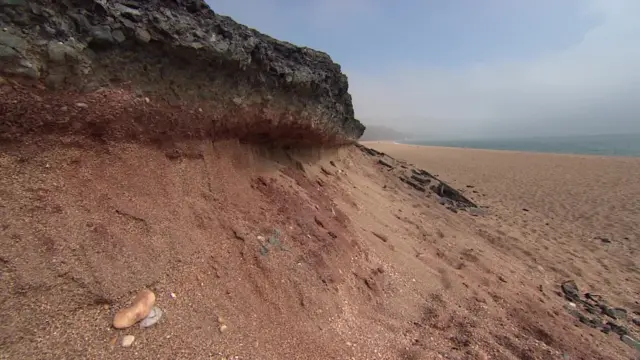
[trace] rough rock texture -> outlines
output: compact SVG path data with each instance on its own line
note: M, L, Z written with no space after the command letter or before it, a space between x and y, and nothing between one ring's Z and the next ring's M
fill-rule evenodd
M6 115L0 119L0 136L5 140L14 140L30 133L95 133L94 129L99 126L101 138L144 138L154 140L160 137L236 137L252 141L276 141L283 144L309 145L345 143L360 137L365 127L355 118L347 78L327 54L276 40L215 13L201 0L162 0L144 1L122 0L76 0L56 1L34 0L0 0L0 62L1 112ZM99 124L86 124L81 117L72 119L61 109L49 107L49 119L35 121L33 104L20 104L14 94L17 77L23 85L27 79L39 90L33 102L52 103L48 97L55 93L75 94L83 96L107 89L126 89L136 99L121 109L118 121L105 119ZM157 126L157 117L146 115L150 107L175 113L170 123Z

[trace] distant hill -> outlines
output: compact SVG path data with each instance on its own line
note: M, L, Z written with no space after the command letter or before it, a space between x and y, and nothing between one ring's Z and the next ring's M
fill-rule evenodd
M384 126L374 125L366 125L365 131L363 135L360 139L362 141L381 141L386 140L393 141L406 139L407 135L393 129Z

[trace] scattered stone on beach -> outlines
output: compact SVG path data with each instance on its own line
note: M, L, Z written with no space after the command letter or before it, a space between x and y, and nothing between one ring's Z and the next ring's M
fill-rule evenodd
M622 319L626 319L627 317L627 310L622 308L613 308L603 304L601 304L600 307L603 313L608 316L616 320Z
M562 283L561 288L567 300L574 302L578 301L580 298L580 293L575 281L571 280L569 280Z
M380 164L384 166L389 168L393 168L393 166L384 160L382 159L380 159L378 160L379 164Z
M430 183L430 179L427 179L421 176L415 174L411 174L411 179L422 185L427 185Z
M628 335L623 335L622 337L621 335L621 340L626 344L633 348L634 348L639 351L640 351L640 342L637 340Z
M388 242L388 237L386 235L382 234L372 231L372 234L378 238L382 241L384 242Z
M163 314L162 310L158 307L154 306L148 316L145 318L140 322L140 326L141 328L145 328L150 327L154 325L162 318Z
M124 336L121 342L121 345L124 347L130 347L133 343L135 341L135 337L132 335L128 335Z
M422 192L426 192L426 189L422 186L415 182L403 176L400 176L399 179L403 182L407 184L416 190Z
M325 175L331 176L335 175L330 171L325 168L326 167L321 166L320 168L321 170Z
M468 213L472 216L482 216L486 215L486 210L481 208L477 208L471 207L472 208L468 208Z
M630 346L639 349L638 341L631 337L627 327L617 322L603 320L602 315L606 316L614 320L627 321L628 317L628 311L620 307L612 307L607 304L603 296L598 294L588 293L584 294L585 299L581 298L578 288L574 280L567 280L560 285L566 299L572 301L564 305L565 310L571 315L578 319L582 323L592 328L598 329L606 334L613 333L619 336L621 340ZM580 311L578 304L582 305L582 308L593 316L587 316ZM633 322L637 324L634 318Z
M611 243L611 239L607 238L609 237L600 236L596 236L595 239L598 240L599 240L603 243Z
M113 322L113 326L118 329L122 329L130 327L139 321L147 317L150 313L155 302L155 295L151 290L144 289L135 298L130 306L122 309L116 313Z

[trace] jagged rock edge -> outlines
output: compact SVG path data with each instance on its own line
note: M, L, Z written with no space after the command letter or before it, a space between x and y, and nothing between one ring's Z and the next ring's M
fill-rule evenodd
M162 129L163 134L153 132L156 124L139 121L149 116L138 116L135 126L120 126L110 123L103 124L103 137L154 138L159 136L186 137L238 137L253 141L274 141L302 145L347 143L360 138L365 127L355 118L347 78L327 54L276 40L215 13L201 0L177 1L163 0L144 2L123 0L113 1L72 0L62 3L34 0L29 2L21 1L2 1L1 26L8 29L0 34L0 46L6 46L0 69L5 77L19 77L44 82L49 89L67 95L89 96L95 90L107 88L126 89L140 99L150 99L159 111L190 115L197 111L202 116L186 119L174 116L172 127ZM4 89L2 107L7 111L0 125L4 139L15 139L30 133L67 133L71 130L65 124L74 123L73 132L82 133L86 130L79 119L58 120L69 116L49 112L51 120L23 121L19 111L12 111L13 98L9 100ZM44 102L57 99L49 92L40 92L36 95ZM140 112L133 108L129 112Z
M408 164L404 161L398 160L387 154L365 146L356 142L356 146L364 155L378 158L378 164L382 165L387 171L393 171L399 166L403 169L408 170L413 174L408 177L403 174L397 176L400 180L410 186L417 191L422 192L426 192L427 185L432 184L428 188L442 199L446 200L444 204L449 206L454 209L477 208L479 206L462 194L462 193L436 177L427 171ZM415 181L414 175L419 175L424 183L420 185L419 181Z

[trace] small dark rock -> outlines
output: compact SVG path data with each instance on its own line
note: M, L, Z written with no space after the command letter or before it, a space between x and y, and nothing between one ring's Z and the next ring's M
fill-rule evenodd
M50 89L54 90L62 88L65 82L65 75L61 74L49 74L45 79L45 86Z
M529 212L529 209L525 208L523 208L522 211Z
M419 191L422 192L426 192L426 189L422 186L403 176L399 176L400 180L414 188L414 189Z
M91 34L93 38L93 43L104 44L109 44L114 43L114 38L111 32L111 28L106 25L99 25L101 26L96 26L91 29Z
M422 185L428 185L430 182L430 180L414 174L412 174L410 178Z
M74 13L70 13L67 15L73 19L76 25L80 30L89 31L91 28L91 24L85 16L81 14Z
M566 281L561 284L561 288L564 294L564 295L566 299L571 301L576 302L581 299L580 298L580 293L575 281L571 280L567 280L569 281Z
M233 226L231 230L232 230L233 233L235 238L242 241L246 241L247 236L245 232L246 231L244 231L238 227Z
M337 167L337 166L333 160L331 160L330 162L330 166L331 165L335 167Z
M382 241L384 242L388 242L388 237L386 235L371 231L373 232L371 233Z
M380 159L378 160L379 164L380 164L384 166L389 168L393 168L393 166L387 162L382 159Z
M334 174L325 168L321 166L320 168L322 172L326 175L331 176L335 175Z
M625 327L609 321L602 328L606 327L616 334L621 336L628 335L629 333L628 329Z
M112 34L113 38L116 42L121 43L125 41L126 39L125 35L124 34L121 30L114 30Z
M499 275L498 278L501 282L507 283L507 280L501 275Z
M627 317L627 313L626 309L620 308L613 308L603 304L600 304L600 308L602 311L602 313L615 320L626 319Z

